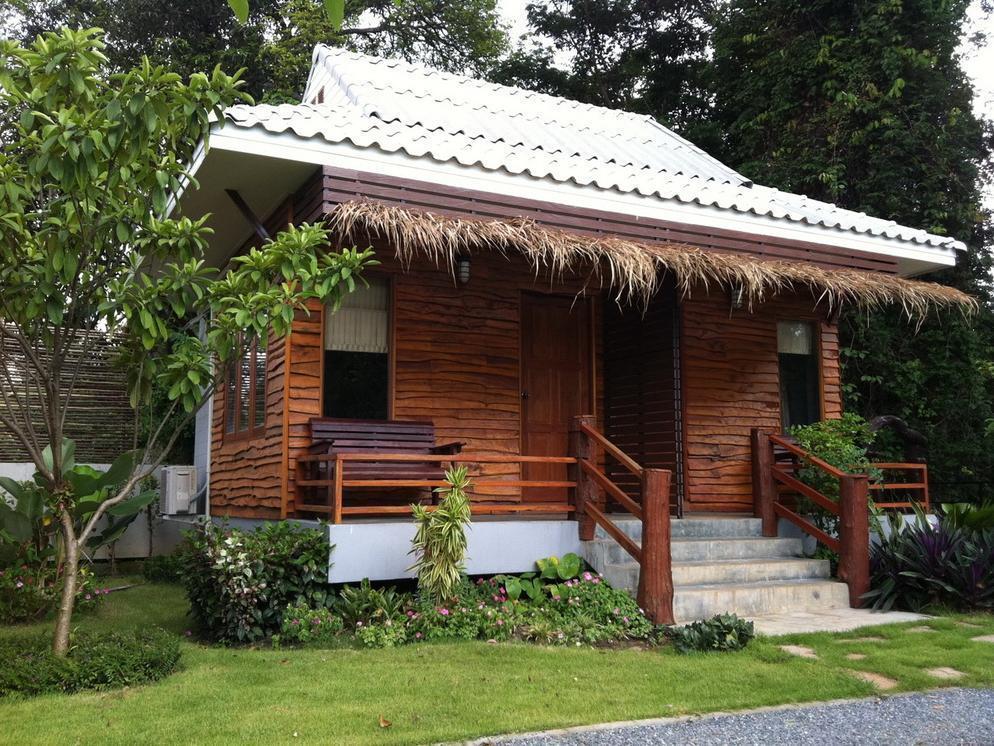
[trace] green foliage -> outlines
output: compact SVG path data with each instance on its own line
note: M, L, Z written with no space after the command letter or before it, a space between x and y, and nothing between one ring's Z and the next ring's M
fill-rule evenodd
M714 63L709 86L715 96L714 121L725 135L722 148L713 153L760 183L965 241L970 249L958 257L957 268L928 277L977 295L985 303L977 319L948 314L925 320L919 329L911 328L899 309L843 313L840 324L846 409L871 417L883 414L897 415L927 438L929 468L935 494L949 500L962 499L950 483L965 481L994 482L994 443L987 425L994 417L994 324L990 308L990 220L982 204L983 173L990 165L991 128L974 114L972 86L963 69L959 50L969 2L963 0L947 3L873 1L861 4L788 0L736 0L713 16Z
M43 636L0 637L0 658L5 664L0 667L0 698L18 695L34 695L57 692L70 693L87 689L107 689L144 684L160 680L175 670L180 658L179 641L176 636L154 627L127 633L115 632L96 634L81 633L76 638L75 645L67 658L56 657L51 651L49 641Z
M170 554L156 555L145 559L142 564L142 575L144 579L152 583L178 583L182 581L185 560L181 549Z
M953 529L965 529L971 531L982 531L994 529L994 501L989 500L979 505L967 503L945 503L941 505L941 515L943 523Z
M559 581L573 580L578 577L583 567L582 559L574 553L568 553L561 558L554 556L537 560L538 573L525 573L521 575L501 575L496 578L503 586L510 601L517 601L524 595L533 601L540 600L546 593L552 597L564 595Z
M326 607L331 602L327 585L327 567L331 549L325 530L299 528L288 522L269 522L251 532L225 528L206 521L201 527L188 534L189 549L184 552L183 579L191 606L191 615L202 633L210 639L230 643L249 643L259 641L281 631L283 611L289 606L303 604L316 608Z
M33 622L45 617L57 606L63 582L60 567L47 556L41 557L30 551L20 564L0 565L0 624L13 624ZM79 610L87 610L96 607L110 591L98 585L92 571L87 567L82 567L77 578L76 603Z
M789 432L796 440L799 447L816 457L848 473L859 474L867 473L879 479L879 472L872 469L867 453L876 435L861 416L853 413L845 413L841 418L825 420L810 425L794 427ZM800 479L831 499L838 499L839 480L815 466L802 466L799 472Z
M312 608L305 603L298 603L289 606L283 611L280 635L273 635L273 645L278 646L283 644L298 645L316 644L314 645L329 644L343 631L343 620L324 607Z
M257 99L272 103L297 102L310 65L314 44L324 43L363 52L393 56L455 72L469 70L483 73L491 68L506 47L506 38L496 0L348 0L342 4L342 20L327 11L327 0L242 0L239 4L248 11L246 21L240 24L228 3L219 0L198 4L195 14L180 6L164 4L155 0L31 0L21 39L30 40L37 34L64 24L74 27L102 27L108 34L107 54L114 69L125 70L140 64L143 55L184 76L219 65L226 70L244 69L245 90Z
M466 466L460 466L446 472L445 479L449 486L435 490L443 495L435 510L430 512L422 506L415 504L411 506L417 528L410 553L416 555L416 563L410 568L417 573L419 590L428 598L435 601L443 601L451 596L463 576L467 542L466 529L470 522L470 504L466 491L470 485Z
M887 610L895 607L915 611L940 608L994 610L994 529L972 530L941 519L933 526L920 511L914 524L906 525L900 515L892 517L890 534L881 537L871 550L871 590L864 596L876 609Z
M408 596L398 593L394 587L387 587L380 589L372 587L367 577L356 587L345 585L334 603L334 609L342 617L345 627L350 630L362 626L366 626L400 619L409 600Z
M679 653L706 652L724 652L742 650L755 636L753 623L742 619L733 614L720 614L706 620L697 621L684 626L669 628L666 633Z

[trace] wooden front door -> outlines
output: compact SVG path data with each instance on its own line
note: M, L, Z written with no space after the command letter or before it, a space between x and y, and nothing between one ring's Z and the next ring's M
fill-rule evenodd
M572 296L524 294L522 300L521 323L521 378L522 424L521 451L522 455L568 456L568 436L571 419L576 415L592 413L590 350L590 315L588 301ZM568 478L565 465L525 464L522 470L524 480L533 481L563 481ZM564 488L530 487L522 490L523 501L564 501L568 495Z

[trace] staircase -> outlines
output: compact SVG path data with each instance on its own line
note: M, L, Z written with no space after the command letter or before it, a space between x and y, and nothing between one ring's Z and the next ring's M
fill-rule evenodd
M716 614L731 612L747 617L798 611L816 612L825 609L849 607L848 587L830 579L829 561L803 558L800 538L763 538L761 520L755 518L708 516L674 519L671 523L671 550L674 591L673 614L677 623L707 618ZM634 595L638 585L639 565L598 525L594 539L583 543L583 556L613 587L625 589ZM613 523L635 542L641 543L641 521L630 517L612 516Z

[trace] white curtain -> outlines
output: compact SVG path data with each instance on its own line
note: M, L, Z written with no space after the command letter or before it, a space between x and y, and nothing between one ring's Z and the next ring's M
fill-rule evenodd
M782 354L811 355L815 352L813 325L809 322L791 321L780 321L777 329L778 345L778 352Z
M333 313L330 307L325 309L325 323L324 346L326 350L375 353L388 353L388 343L389 285L385 280L370 279L368 287L358 286L355 291L345 296L338 310Z

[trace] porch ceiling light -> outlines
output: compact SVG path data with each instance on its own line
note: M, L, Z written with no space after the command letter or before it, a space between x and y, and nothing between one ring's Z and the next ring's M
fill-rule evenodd
M463 253L458 256L456 263L456 275L459 283L463 285L467 285L470 279L471 262L470 255Z

